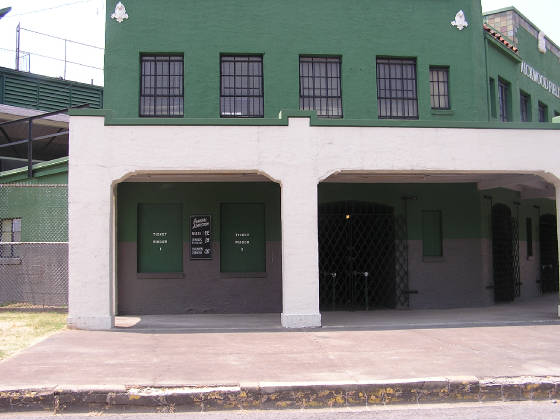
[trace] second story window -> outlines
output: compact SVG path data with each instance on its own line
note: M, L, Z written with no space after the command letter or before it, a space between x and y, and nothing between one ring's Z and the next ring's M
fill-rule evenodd
M432 109L450 109L449 94L449 69L445 67L430 67L430 89L431 105Z
M510 121L509 115L509 87L508 83L500 79L498 81L498 95L499 103L500 121L505 122Z
M521 122L528 122L531 120L530 107L530 96L527 94L521 91L520 96L520 116Z
M183 108L184 104L183 91L183 55L141 55L140 117L179 117L183 116Z
M548 108L544 103L540 102L538 104L538 108L539 122L548 122Z
M263 61L261 56L244 56L222 55L221 60L220 117L264 117L264 112Z
M416 59L377 58L377 84L378 106L378 116L382 119L418 119L417 89L416 82Z
M341 57L306 57L302 56L300 59L300 110L316 110L318 117L337 118L343 118L341 88Z

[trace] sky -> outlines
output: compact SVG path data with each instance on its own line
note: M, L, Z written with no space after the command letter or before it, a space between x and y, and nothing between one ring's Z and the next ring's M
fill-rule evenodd
M105 0L0 0L0 9L6 7L12 7L12 11L0 20L0 65L13 68L15 64L16 28L19 22L22 28L101 47L104 45ZM21 34L21 49L33 53L31 57L30 68L32 72L58 77L64 75L64 62L39 57L35 54L51 56L63 60L65 55L64 46L64 41L48 38L22 29ZM67 43L66 53L68 60L101 68L103 67L103 50ZM76 65L67 64L66 75L68 79L89 83L93 80L94 84L103 85L103 71Z
M36 54L51 56L63 61L65 53L64 41L44 37L25 30L26 29L44 33L100 47L104 47L105 0L0 0L0 8L11 6L13 10L0 21L0 66L13 67L15 62L16 26L21 22L21 49L32 53L29 65L32 72L58 77L64 75L64 64L60 61L40 57ZM483 11L489 11L513 5L558 45L560 45L560 26L557 21L560 14L560 0L481 0ZM67 43L66 52L68 60L101 68L103 64L103 50ZM72 80L103 85L103 71L68 63L66 70L66 77ZM125 5L132 0L122 0Z

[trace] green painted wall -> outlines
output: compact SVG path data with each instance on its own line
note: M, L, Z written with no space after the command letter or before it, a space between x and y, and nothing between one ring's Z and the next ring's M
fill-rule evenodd
M281 237L280 214L280 188L278 184L272 183L124 183L118 184L117 211L117 229L118 241L137 242L137 208L140 203L178 203L182 205L183 213L183 242L190 242L190 215L212 215L212 240L218 243L220 239L220 203L248 203L252 202L265 204L265 229L267 241L279 241Z
M408 220L408 238L412 240L422 240L422 210L442 210L442 227L443 237L447 239L472 238L480 238L481 232L479 209L479 202L480 198L475 184L470 183L452 184L356 184L334 183L323 183L318 186L319 203L348 200L369 201L394 207L395 214L404 214L404 201L402 197L409 196L415 196L415 200L406 200Z
M103 108L103 91L102 87L44 76L0 67L0 103L18 107L51 111L80 105L88 103L93 108Z
M22 218L22 241L31 242L47 241L62 242L68 240L68 195L67 191L68 173L68 158L59 159L34 165L34 178L27 178L27 168L20 168L0 173L0 218ZM30 184L30 187L22 187L21 184ZM9 184L18 184L13 186Z
M0 185L0 218L22 218L22 242L59 242L68 240L67 186L52 187L48 186L30 187Z
M165 8L159 9L150 0L137 0L126 4L129 19L120 24L110 18L115 2L107 0L105 72L105 109L112 109L114 118L137 119L139 110L139 57L141 53L184 53L185 118L214 119L219 117L219 62L221 53L241 53L264 54L265 118L277 118L280 110L299 108L299 55L342 55L342 87L344 120L377 120L376 56L413 57L417 59L417 82L420 119L445 123L451 121L487 121L486 81L481 9L479 0L413 0L393 2L382 0L212 0L174 0L166 2ZM434 115L430 108L429 85L429 65L450 65L450 85L452 112ZM464 10L470 26L461 32L449 24L459 9ZM181 118L164 122L180 124Z

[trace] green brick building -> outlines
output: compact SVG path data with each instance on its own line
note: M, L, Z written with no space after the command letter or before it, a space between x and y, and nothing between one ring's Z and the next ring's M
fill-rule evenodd
M278 313L285 328L321 326L321 312L332 310L371 310L383 308L439 308L490 305L558 291L557 234L555 201L560 172L557 156L560 131L553 120L560 112L560 54L558 46L514 8L483 15L479 1L400 0L395 2L314 0L170 1L162 9L145 0L117 2L107 3L104 109L72 111L70 119L69 190L69 324L79 328L111 328L115 314Z

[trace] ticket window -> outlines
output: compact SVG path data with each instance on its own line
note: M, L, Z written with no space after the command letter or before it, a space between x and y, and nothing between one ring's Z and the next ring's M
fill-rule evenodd
M182 206L178 204L139 204L138 209L138 273L174 273L183 272L183 265L182 261L183 251L182 228Z
M228 273L260 273L266 272L265 223L265 207L263 203L221 203L221 226L220 259L221 272Z

